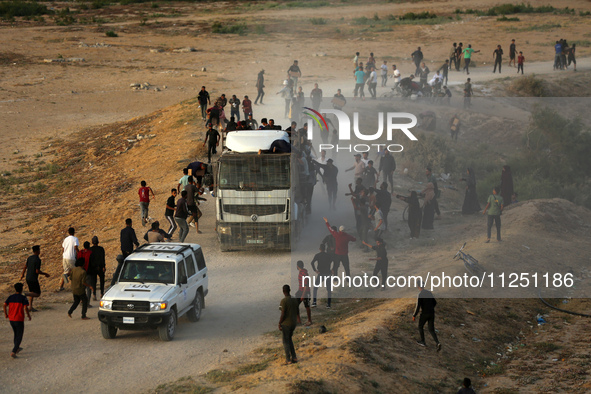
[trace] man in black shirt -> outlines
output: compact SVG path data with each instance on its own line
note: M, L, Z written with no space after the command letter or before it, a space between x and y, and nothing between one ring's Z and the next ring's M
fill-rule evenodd
M331 307L331 298L332 286L330 278L334 268L333 260L333 256L325 251L326 247L325 243L322 243L319 248L320 252L315 255L311 263L312 269L317 275L315 282L327 288L327 306ZM313 301L311 307L313 308L317 306L317 296L318 286L314 286L313 295ZM334 237L329 234L329 235L333 240L334 243ZM315 263L319 264L316 267Z
M117 257L118 264L115 272L112 278L111 286L114 286L117 280L119 275L125 258L133 252L135 244L135 247L139 247L139 243L134 229L132 227L132 218L127 218L125 222L127 226L121 230L120 236L121 250L122 254Z
M419 71L420 65L423 59L423 54L421 50L421 47L417 47L419 48L411 54L411 57L414 63L415 63L416 69L415 74L419 74Z
M441 78L442 83L448 83L448 73L451 65L450 64L448 59L446 59L444 64L437 70L437 72L441 72L442 78L442 80Z
M39 297L41 293L40 285L38 279L38 275L43 275L48 278L50 275L42 271L41 270L41 261L39 257L40 253L40 245L36 245L32 247L33 255L29 256L23 269L20 280L22 280L26 272L26 280L29 290L30 291L24 295L29 297L30 301L30 308L31 312L36 312L37 310L33 308L33 302L34 298Z
M391 195L388 191L388 184L384 181L380 186L380 190L376 190L376 205L378 205L383 214L384 226L385 230L389 229L388 228L388 220L387 220L391 205L392 200Z
M391 187L392 192L394 192L393 177L394 172L396 168L396 163L394 158L388 149L386 149L383 155L380 159L380 162L378 170L379 174L383 174L383 182L389 182Z
M388 269L388 260L386 246L382 238L376 237L376 245L371 245L363 240L362 242L364 245L376 251L376 258L370 260L376 260L376 264L374 268L373 275L377 277L378 273L382 273L382 285L381 289L385 290L386 281Z
M338 169L333 163L333 159L328 159L327 164L323 164L316 162L317 166L323 169L322 178L327 187L327 191L329 203L329 209L336 210L336 202L338 187L337 177L338 175Z
M231 117L233 117L239 121L240 121L240 109L241 101L235 96L237 95L232 95L232 98L228 101L230 105L231 111Z
M93 283L95 284L93 287L93 300L96 301L96 285L97 281L96 276L98 276L100 282L101 298L104 294L104 290L105 276L106 266L105 251L103 247L99 246L99 240L97 236L93 236L91 240L92 245L90 248L91 252L89 264L89 267L92 267L94 278ZM87 290L87 294L90 301L90 291Z
M496 69L498 64L499 72L500 73L501 73L501 69L503 50L501 49L501 45L498 45L496 49L493 52L493 57L495 61L494 66L493 73L496 73Z
M206 90L205 86L202 86L201 90L198 95L198 101L200 105L201 109L202 119L205 120L206 118L206 112L208 104L211 104L210 97L209 93Z
M510 54L509 52L510 59L509 66L511 66L511 62L513 62L513 67L517 66L516 65L516 52L517 54L516 48L515 39L513 39L511 40L510 49Z
M298 80L301 76L301 71L299 67L298 62L299 61L295 60L292 66L291 65L287 72L288 76L288 77L291 82L290 84L293 92L297 91L297 86Z
M416 342L421 346L426 346L423 326L428 322L428 330L436 343L436 347L438 352L441 350L441 345L437 337L434 326L434 309L437 303L432 293L424 288L422 282L420 279L417 287L421 290L418 296L416 307L413 316L413 322L420 311L421 313L419 320L418 327L421 339Z
M177 189L171 189L171 196L167 199L165 213L165 217L168 221L170 225L168 232L167 233L171 238L178 226L176 224L174 217L174 212L176 209L176 204L175 200L177 195Z
M259 99L261 106L263 103L263 98L265 94L264 90L264 69L258 73L256 85L257 89L257 96L254 103L256 106ZM239 121L239 116L238 119Z
M203 146L205 146L209 139L208 148L208 164L211 163L211 158L212 154L217 154L216 148L219 144L220 136L219 132L213 128L211 122L207 131L206 132L205 140L204 141Z

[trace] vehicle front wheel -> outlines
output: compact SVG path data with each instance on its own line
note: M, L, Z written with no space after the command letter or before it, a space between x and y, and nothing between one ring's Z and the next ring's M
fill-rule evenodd
M172 310L170 315L166 322L158 327L159 336L162 341L171 341L174 337L176 329L177 322L177 318L175 310Z
M192 309L187 312L187 318L192 322L198 322L201 316L203 305L203 299L202 292L198 291L194 301Z
M117 329L117 327L101 322L101 330L102 336L106 339L112 339L116 337Z

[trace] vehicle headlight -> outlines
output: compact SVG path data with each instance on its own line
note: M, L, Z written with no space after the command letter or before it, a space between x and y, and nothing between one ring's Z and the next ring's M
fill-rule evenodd
M150 311L158 311L165 310L167 307L167 302L150 302Z
M100 308L107 309L107 310L111 310L112 308L112 301L108 301L102 300L100 302Z
M219 233L225 235L232 235L231 227L229 226L219 226L218 229Z

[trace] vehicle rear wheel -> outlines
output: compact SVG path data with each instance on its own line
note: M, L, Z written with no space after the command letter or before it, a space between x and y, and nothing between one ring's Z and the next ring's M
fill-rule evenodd
M191 322L195 322L199 321L201 316L203 305L203 299L202 292L198 291L194 301L193 302L193 308L187 312L187 317Z
M177 319L176 313L173 308L169 317L166 322L158 327L159 336L162 341L171 341L174 337L176 331Z
M117 329L117 327L101 322L101 330L102 336L106 339L112 339L116 337Z

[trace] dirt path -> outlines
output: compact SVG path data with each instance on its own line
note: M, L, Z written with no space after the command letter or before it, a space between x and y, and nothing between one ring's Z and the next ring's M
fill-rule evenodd
M11 328L5 319L0 320L0 347L6 357L0 357L0 387L5 391L24 393L45 391L60 392L144 392L160 384L186 376L205 373L219 363L246 354L262 343L262 334L274 327L281 294L279 284L289 282L289 253L219 253L213 232L205 230L213 226L205 220L204 234L198 239L193 231L186 242L198 242L204 247L210 276L210 289L202 319L197 323L191 323L184 317L180 319L176 338L171 342L160 342L156 331L120 331L115 340L106 340L101 337L96 305L88 311L89 321L80 321L80 307L69 320L67 314L71 296L64 294L62 303L39 303L44 309L33 314L33 320L26 323L23 351L15 361L7 356L12 343Z

